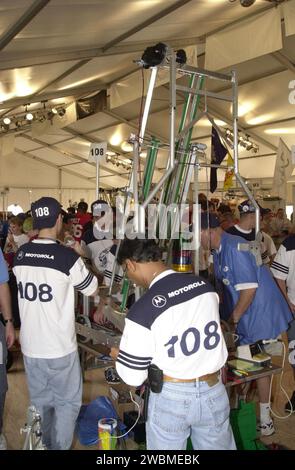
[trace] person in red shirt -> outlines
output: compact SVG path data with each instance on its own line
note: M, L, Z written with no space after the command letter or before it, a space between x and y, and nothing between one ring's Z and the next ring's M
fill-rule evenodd
M86 202L82 201L78 203L77 212L75 215L73 219L71 219L71 227L73 236L76 241L80 242L83 234L85 230L85 225L91 223L92 218L91 214L87 212L88 208L88 204Z

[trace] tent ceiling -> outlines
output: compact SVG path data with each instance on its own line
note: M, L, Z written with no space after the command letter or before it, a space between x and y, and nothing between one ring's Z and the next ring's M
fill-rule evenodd
M123 86L122 78L131 74L138 68L133 61L141 56L146 47L160 41L167 42L178 47L197 44L199 66L203 67L205 51L204 45L206 36L256 13L274 7L264 0L257 0L251 8L243 8L238 0L232 4L226 0L16 0L0 0L0 117L13 116L24 111L24 106L31 102L30 109L40 108L42 100L47 100L46 107L58 103L70 104L79 98L85 97L104 89L109 90L110 84L119 83ZM294 143L295 107L288 102L289 82L294 79L295 45L295 36L285 37L283 50L236 65L239 83L240 127L259 144L259 155L241 149L241 173L248 178L273 177L276 150L280 135L289 146ZM95 165L87 163L90 142L108 141L109 149L120 153L123 158L133 158L129 151L122 149L122 142L128 140L131 132L136 132L141 100L137 99L112 110L108 107L93 115L69 124L62 129L51 128L46 133L37 137L30 129L22 134L17 134L15 141L15 157L22 158L24 151L31 157L37 157L38 161L54 167L70 170L88 180L95 188ZM147 126L147 135L153 134L167 144L169 137L169 89L164 85L156 89ZM101 171L101 185L107 188L124 186L128 180L127 171L110 164ZM224 102L208 99L208 110L220 121L228 123L230 116L230 106ZM208 158L210 153L210 125L203 119L193 131L193 139L202 141L208 145ZM156 179L160 178L167 159L167 148L158 153ZM210 80L209 89L228 95L230 91L226 85ZM177 125L180 119L183 94L177 93Z

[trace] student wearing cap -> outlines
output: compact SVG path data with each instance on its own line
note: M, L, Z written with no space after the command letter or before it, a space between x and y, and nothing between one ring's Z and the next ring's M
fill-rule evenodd
M253 241L256 239L255 226L255 207L250 200L246 200L241 203L238 207L239 212L240 216L240 221L236 224L226 230L230 234L242 237L248 241ZM269 264L273 259L275 255L277 250L272 239L268 234L261 230L262 239L260 244L260 248L261 256L263 264ZM259 206L261 217L264 212L266 210L260 206Z
M92 261L92 265L99 274L103 275L107 262L107 254L113 244L113 234L110 228L110 226L112 211L111 207L103 200L98 199L91 204L92 220L93 225L83 234L81 241L81 250L76 243L75 247L82 256Z
M116 225L116 207L111 207L103 200L99 199L91 204L91 208L93 217L93 226L82 235L81 245L75 244L75 249L81 256L90 260L94 273L98 275L98 279L106 285L110 285L115 258L117 243L115 239ZM97 296L95 301L97 309L94 315L94 320L99 323L104 321L103 311L107 299ZM117 266L114 279L117 286L121 281L123 277L123 272L121 268ZM120 294L117 294L116 299L120 301Z
M227 233L222 230L216 217L206 214L201 214L201 242L204 247L210 245L213 250L214 269L216 278L219 282L223 300L222 307L222 315L224 319L231 320L235 327L238 335L240 344L250 344L260 340L274 339L280 334L288 329L289 322L293 319L288 305L275 282L268 268L263 265L257 266L255 258L250 251L239 250L239 244L245 244L245 239ZM270 377L265 377L257 380L260 405L260 429L262 435L270 435L274 433L273 421L270 416L269 401Z
M43 442L48 449L66 450L71 446L76 420L80 409L82 397L82 382L75 329L74 294L75 289L87 296L94 296L97 292L97 280L86 268L81 258L71 249L56 242L62 227L61 205L55 198L43 197L32 204L33 227L39 230L38 238L22 246L16 254L13 268L18 284L18 295L21 320L20 340L30 395L31 404L40 412L42 419Z
M219 371L227 360L227 350L220 326L217 294L207 280L195 275L179 273L167 268L162 261L162 252L155 240L126 239L121 244L118 256L118 261L131 281L147 289L144 295L132 306L127 315L119 351L112 348L112 357L116 359L116 367L119 375L128 385L139 386L147 379L149 367L157 366L163 375L162 389L157 393L151 389L148 405L146 428L148 450L185 450L189 435L196 450L232 450L236 448L229 420L229 403L226 390L219 376Z

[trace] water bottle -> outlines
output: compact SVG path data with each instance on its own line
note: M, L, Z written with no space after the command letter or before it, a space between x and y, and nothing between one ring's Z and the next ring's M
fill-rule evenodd
M116 447L116 440L117 442L116 436L117 420L113 418L103 418L98 421L98 448L101 450L114 450Z

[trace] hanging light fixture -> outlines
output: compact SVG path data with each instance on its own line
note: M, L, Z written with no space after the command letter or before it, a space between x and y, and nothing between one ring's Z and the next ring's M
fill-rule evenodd
M34 115L29 111L28 110L28 105L26 105L25 108L25 119L28 121L32 121L34 119Z

